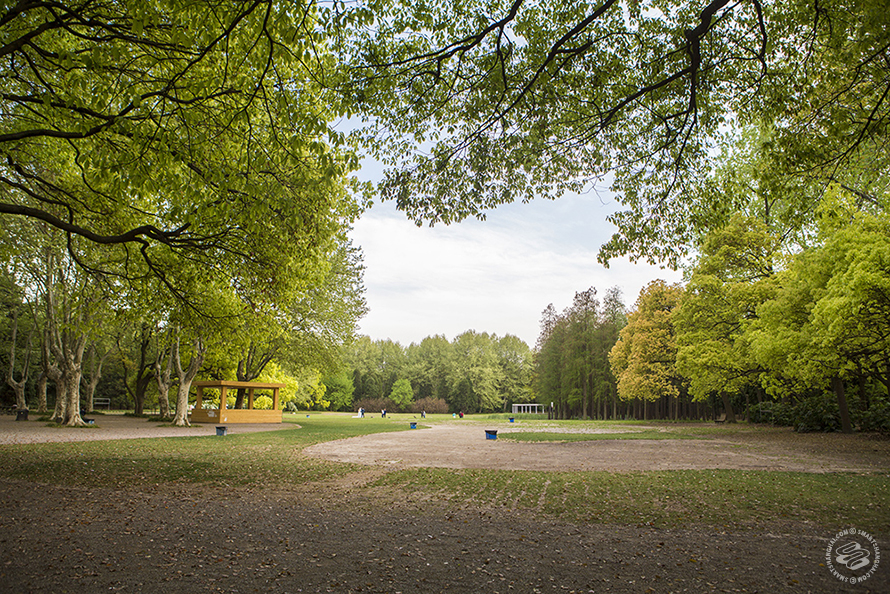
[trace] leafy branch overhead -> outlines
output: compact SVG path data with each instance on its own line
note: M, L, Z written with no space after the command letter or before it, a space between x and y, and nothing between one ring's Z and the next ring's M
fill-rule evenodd
M4 114L0 132L0 214L35 219L67 235L69 254L90 270L133 278L152 276L184 298L189 290L177 273L193 264L231 277L248 301L274 301L293 288L306 285L334 247L337 236L358 211L345 177L358 163L328 126L333 113L319 100L318 86L309 74L328 59L317 34L316 9L310 4L267 2L127 2L123 1L47 3L21 0L0 12L0 103ZM100 256L87 254L86 243L105 246Z
M338 3L324 14L328 28L344 27L338 43L349 72L338 90L351 111L367 116L363 137L390 167L380 188L384 199L394 200L417 224L459 221L504 203L588 189L609 178L626 210L612 217L620 231L602 248L601 259L624 254L675 263L696 236L693 191L707 173L720 138L732 125L764 122L777 125L776 149L786 174L804 174L823 184L844 176L846 166L886 145L890 84L886 76L890 25L883 2L796 1L766 4L757 0L696 2L605 1L576 3L519 0L484 2L469 1L440 4L413 2ZM867 192L867 179L849 184ZM874 164L886 172L885 159Z

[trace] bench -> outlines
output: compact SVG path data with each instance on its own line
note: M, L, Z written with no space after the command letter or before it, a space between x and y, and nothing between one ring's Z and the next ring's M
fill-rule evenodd
M94 408L100 406L104 406L108 410L110 410L110 398L93 398L93 404Z
M726 419L726 414L724 413L714 419L715 423L724 423Z

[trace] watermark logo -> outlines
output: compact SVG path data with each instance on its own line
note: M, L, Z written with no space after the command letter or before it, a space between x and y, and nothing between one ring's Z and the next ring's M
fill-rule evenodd
M853 528L849 528L841 531L830 540L825 553L826 565L835 577L845 583L855 584L863 582L872 576L877 569L880 561L880 551L877 541L867 532Z

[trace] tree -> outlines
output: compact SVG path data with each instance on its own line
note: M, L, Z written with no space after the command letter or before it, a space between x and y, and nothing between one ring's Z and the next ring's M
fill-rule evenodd
M759 390L764 367L757 362L750 348L750 328L757 316L757 308L775 294L774 272L782 241L768 231L767 226L758 220L735 215L724 228L714 230L704 241L701 258L693 268L674 319L677 335L677 369L690 380L689 391L695 400L705 400L713 394L721 394L728 421L733 423L736 419L728 396L752 386Z
M286 300L297 290L313 286L326 270L324 262L337 231L357 214L357 206L345 190L344 175L358 164L353 155L328 145L339 140L327 124L334 115L318 100L318 87L310 71L329 59L317 33L315 9L311 4L209 0L160 2L107 2L14 3L3 8L0 81L3 121L0 131L0 216L34 219L63 234L70 258L86 269L136 280L152 275L166 291L198 308L188 288L191 268L224 277L247 304Z
M523 0L475 1L418 7L414 2L394 0L348 7L337 4L322 13L328 28L338 31L343 64L349 69L340 90L348 109L367 114L366 140L390 166L380 191L419 224L456 221L505 203L577 190L614 172L614 188L626 210L610 217L620 230L601 250L602 260L621 254L678 264L689 244L711 222L698 218L695 189L711 167L712 149L726 129L740 122L775 122L776 163L784 173L806 174L822 183L847 176L846 168L868 154L872 179L880 179L888 170L886 130L890 111L885 59L890 42L890 16L879 0L764 3L760 0L681 2L618 2L611 0L577 4Z
M561 314L557 314L551 303L545 311L536 354L536 388L538 399L555 403L557 416L576 416L584 418L597 414L601 404L605 418L606 402L615 396L615 381L610 369L608 355L618 339L618 332L625 323L624 308L618 288L610 289L601 305L596 296L596 289L592 287L585 291L576 293L572 305Z
M685 388L683 379L676 368L676 337L672 316L680 301L682 287L678 284L670 285L660 280L650 282L641 292L634 311L628 315L627 324L620 332L618 341L610 353L609 359L618 384L618 395L625 400L641 400L644 404L644 417L648 419L648 408L644 403L662 398L676 399Z
M391 392L388 397L399 410L403 411L407 409L414 400L414 393L410 383L407 379L399 379L394 384Z
M33 336L33 329L29 334L24 349L24 353L19 380L15 379L17 369L16 360L16 353L18 349L17 340L17 336L19 323L18 310L14 310L13 316L11 333L9 363L8 371L6 379L9 386L13 388L15 394L17 410L28 410L28 405L25 396L25 387L28 379L31 351Z
M458 335L452 343L453 358L449 376L450 392L449 403L453 412L462 411L468 413L497 411L503 408L504 395L498 391L498 386L502 381L502 371L498 364L496 346L497 338L487 333L479 333L471 330Z
M759 319L751 330L752 349L758 361L774 373L790 377L804 389L831 390L836 398L843 432L851 432L853 428L843 381L860 370L880 380L890 393L890 368L887 364L887 353L890 348L890 327L887 323L890 303L887 298L890 245L886 210L875 214L855 206L855 199L850 193L841 191L822 210L819 243L795 255L788 267L777 276L778 288L775 295L758 309ZM782 387L774 383L768 387L774 392Z
M326 398L330 400L331 404L331 410L340 411L348 411L352 410L354 387L349 373L345 370L341 370L335 374L329 375L323 378L321 382L325 388L324 393Z

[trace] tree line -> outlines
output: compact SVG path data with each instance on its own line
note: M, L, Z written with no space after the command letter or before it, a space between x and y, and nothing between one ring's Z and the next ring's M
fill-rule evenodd
M513 403L533 402L531 383L533 368L532 351L524 341L512 335L499 336L483 332L467 331L450 340L441 335L431 336L406 347L391 340L375 340L363 335L344 349L344 370L323 380L336 410L357 410L362 407L369 411L385 409L389 411L463 412L467 413L508 411Z

